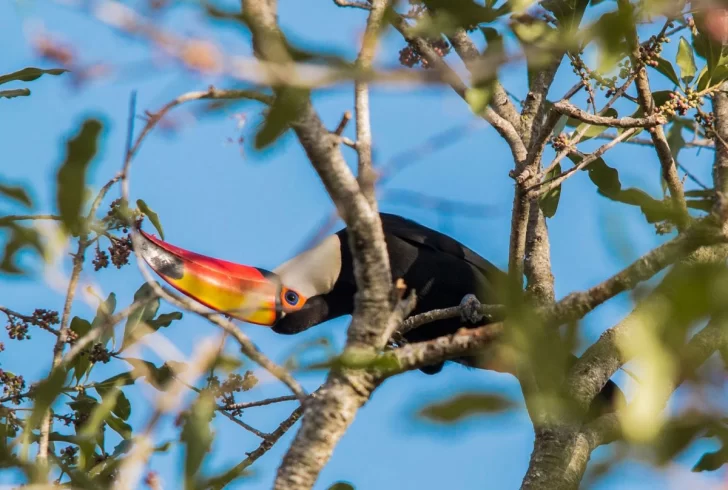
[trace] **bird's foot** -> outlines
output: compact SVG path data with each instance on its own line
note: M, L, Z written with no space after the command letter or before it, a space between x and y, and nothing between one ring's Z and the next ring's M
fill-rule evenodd
M475 295L469 294L464 296L460 304L460 317L462 322L474 324L484 320L484 315L480 312L481 304Z

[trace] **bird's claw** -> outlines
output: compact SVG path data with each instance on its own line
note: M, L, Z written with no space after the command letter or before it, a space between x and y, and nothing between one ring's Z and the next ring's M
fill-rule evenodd
M483 320L484 316L480 311L481 303L474 294L469 294L464 296L460 304L460 317L462 322L474 324Z

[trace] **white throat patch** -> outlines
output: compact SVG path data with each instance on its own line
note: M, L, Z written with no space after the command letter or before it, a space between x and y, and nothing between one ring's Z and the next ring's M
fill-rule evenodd
M314 247L294 257L273 270L280 278L284 286L292 289L307 298L328 293L333 289L335 283L339 276L342 262L339 236L334 234L328 237Z

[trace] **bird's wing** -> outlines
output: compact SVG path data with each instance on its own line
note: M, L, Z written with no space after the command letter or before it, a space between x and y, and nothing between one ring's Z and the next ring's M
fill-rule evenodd
M450 237L411 220L396 215L385 213L380 213L384 232L389 233L418 246L424 246L440 252L449 254L466 261L481 271L492 284L505 284L507 274L469 248Z

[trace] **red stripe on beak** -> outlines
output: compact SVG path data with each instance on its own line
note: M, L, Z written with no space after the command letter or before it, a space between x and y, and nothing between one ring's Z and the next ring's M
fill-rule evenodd
M170 244L140 230L144 240L141 255L150 267L168 283L184 294L215 310L246 322L269 326L274 324L278 317L278 302L280 287L275 275L267 271L254 267L238 264L192 252Z

